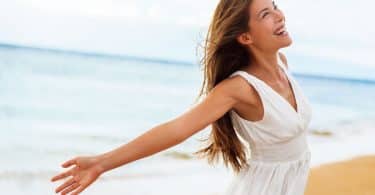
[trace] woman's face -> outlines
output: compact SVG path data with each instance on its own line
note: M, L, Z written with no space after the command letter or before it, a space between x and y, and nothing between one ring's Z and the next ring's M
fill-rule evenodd
M270 0L254 0L249 8L250 15L249 26L250 30L249 33L251 38L251 42L250 47L255 47L262 50L271 51L277 50L281 48L289 46L293 42L289 35L285 26L285 17L281 10L280 11L274 1Z

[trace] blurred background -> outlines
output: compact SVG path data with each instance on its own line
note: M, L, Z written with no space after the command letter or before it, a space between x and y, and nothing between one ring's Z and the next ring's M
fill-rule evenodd
M37 0L0 0L0 166L0 186L6 194L18 195L25 194L45 195L52 194L57 184L49 183L49 178L62 170L60 164L73 156L96 154L107 151L128 142L154 126L178 116L192 106L200 88L203 77L198 61L202 54L197 47L203 40L217 1L181 0L177 1L133 0L71 0L59 1ZM375 17L372 8L375 4L371 0L351 1L323 1L289 0L276 2L286 15L287 28L294 42L291 46L281 51L287 56L290 69L313 106L313 118L309 128L309 137L312 154L313 166L358 155L375 153L373 138L375 134L375 59L375 26L371 20ZM129 195L184 194L221 194L232 178L232 173L222 165L211 167L203 160L197 159L191 154L202 146L198 139L205 138L209 132L209 127L179 145L112 171L87 189L83 194L125 194Z

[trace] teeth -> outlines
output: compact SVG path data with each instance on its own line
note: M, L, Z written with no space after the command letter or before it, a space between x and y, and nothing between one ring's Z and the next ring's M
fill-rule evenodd
M288 32L284 30L285 31L282 31L274 34L277 36L279 36L284 35Z
M286 31L285 27L282 28L273 34L277 35L281 35L285 33Z

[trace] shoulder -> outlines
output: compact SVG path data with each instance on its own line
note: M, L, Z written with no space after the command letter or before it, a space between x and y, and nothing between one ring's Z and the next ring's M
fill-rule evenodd
M237 75L230 77L222 81L218 84L217 83L216 87L213 89L225 96L230 97L236 101L237 102L244 102L250 104L256 103L256 90L243 76Z
M288 70L288 65L286 56L281 52L279 52L280 59L282 60Z

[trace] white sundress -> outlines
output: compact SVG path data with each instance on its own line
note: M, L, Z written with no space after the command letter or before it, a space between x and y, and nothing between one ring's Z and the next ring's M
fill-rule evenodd
M256 90L260 96L264 109L264 116L261 120L255 121L246 120L233 110L230 110L230 114L234 128L239 136L249 144L250 150L250 156L248 159L249 166L241 170L239 174L234 177L225 190L224 195L303 195L305 190L309 173L311 155L306 136L308 126L310 122L312 114L312 110L307 98L303 94L301 88L279 58L278 63L286 76L293 91L297 105L297 112L288 101L263 81L252 75L244 71L239 70L230 75L230 77L238 75L247 80Z

